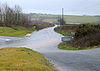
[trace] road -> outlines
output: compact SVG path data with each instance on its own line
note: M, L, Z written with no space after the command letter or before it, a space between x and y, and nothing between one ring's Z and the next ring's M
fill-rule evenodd
M61 39L62 35L58 34L59 33L54 32L54 27L50 27L52 28L47 28L39 31L37 32L33 32L31 36L29 37L24 37L20 38L21 40L16 41L12 41L4 43L2 41L2 45L0 45L0 47L25 47L30 48L43 54L44 54L47 59L60 71L100 71L100 48L88 50L76 51L61 50L57 48L57 46L60 42L61 44ZM10 36L9 40L11 38ZM14 37L13 38L14 40Z

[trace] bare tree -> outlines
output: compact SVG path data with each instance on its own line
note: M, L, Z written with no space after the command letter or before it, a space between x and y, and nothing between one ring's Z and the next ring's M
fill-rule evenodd
M0 7L0 21L2 21L2 17L1 10L1 5Z
M29 24L31 22L28 18L27 16L24 16L26 15L22 13L22 9L18 6L16 4L14 8L9 7L7 4L3 4L5 5L0 6L0 21L4 22L6 26L17 25L22 25Z
M14 24L21 24L21 18L22 10L19 6L15 5L14 11L15 15L15 19L16 23Z

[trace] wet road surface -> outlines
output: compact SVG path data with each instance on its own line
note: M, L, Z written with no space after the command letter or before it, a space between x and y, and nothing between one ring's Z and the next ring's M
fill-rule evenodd
M54 27L50 27L52 28L47 28L39 31L37 32L33 32L31 36L29 37L8 37L0 36L1 40L0 38L0 48L9 47L25 47L30 48L43 54L44 54L47 59L53 64L54 64L55 68L56 66L58 70L61 71L100 71L100 50L99 48L95 49L87 50L77 51L59 50L57 47L57 46L61 41L61 37L63 36L55 32L54 31Z

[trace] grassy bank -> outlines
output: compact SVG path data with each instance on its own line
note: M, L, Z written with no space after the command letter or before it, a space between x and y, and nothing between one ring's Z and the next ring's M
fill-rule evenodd
M44 57L43 55L30 49L26 48L3 48L1 49L0 50L0 71L56 71L49 63Z
M100 24L97 24L93 23L91 24L84 24L78 25L74 26L76 25L72 26L74 25L69 26L67 25L63 25L59 27L55 28L55 31L65 36L73 36L74 37L74 41L69 42L71 43L67 42L63 42L58 45L59 48L65 50L83 50L88 49L99 48L100 46L99 47L100 43L99 40L100 42ZM67 32L74 32L72 31L77 32L73 35L67 34Z
M67 42L63 42L59 44L58 47L59 49L66 50L85 50L89 49L100 48L100 45L96 46L88 47L74 47L66 45L69 43Z
M35 28L29 28L21 27L17 27L11 28L13 27L0 27L0 36L24 36L29 33L33 33L31 32L35 31Z
M48 23L34 23L31 25L25 24L27 25L14 25L4 26L3 22L1 25L0 23L0 36L25 36L25 35L33 32L34 31L43 29L49 27L53 27L55 25Z

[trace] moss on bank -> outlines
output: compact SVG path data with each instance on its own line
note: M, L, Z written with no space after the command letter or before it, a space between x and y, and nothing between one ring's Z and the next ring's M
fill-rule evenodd
M85 50L89 49L100 48L100 45L96 46L88 47L73 47L68 45L67 46L68 42L63 42L59 44L58 47L59 49L66 50Z
M3 48L1 49L0 50L0 71L56 71L49 63L44 57L43 55L30 49L26 48Z
M31 28L19 27L10 28L12 27L0 27L0 36L24 36L29 33L31 33L36 30L35 28Z

